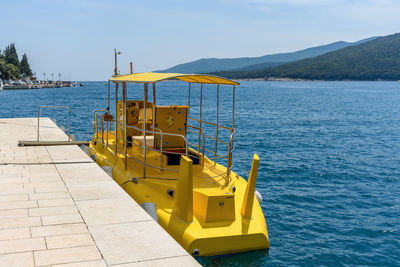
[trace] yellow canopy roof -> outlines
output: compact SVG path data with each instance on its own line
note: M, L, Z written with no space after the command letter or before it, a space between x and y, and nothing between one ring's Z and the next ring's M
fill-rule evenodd
M121 82L144 83L153 83L162 81L167 80L180 80L186 82L194 83L217 84L235 85L239 85L239 83L228 79L216 76L204 74L191 74L169 73L159 73L148 72L144 73L136 73L116 76L110 79L110 81L115 82Z

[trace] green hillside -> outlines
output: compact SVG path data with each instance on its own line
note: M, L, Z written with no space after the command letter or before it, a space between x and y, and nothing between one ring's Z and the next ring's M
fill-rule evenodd
M240 68L229 70L232 71L248 71L264 69L272 67L274 67L288 63L289 62L262 62L264 63L260 63L247 66Z
M250 71L218 72L214 74L236 79L255 78L287 78L298 79L321 80L400 80L400 33L378 38L355 46L348 47L312 58L302 60L262 70Z
M376 36L356 42L345 42L341 41L332 43L325 45L313 47L294 52L274 54L257 57L227 58L205 58L190 62L177 65L162 71L156 71L159 72L195 73L203 73L219 71L253 70L262 69L273 66L277 66L283 64L299 60L306 58L310 58L346 47L359 44L370 40L376 38Z

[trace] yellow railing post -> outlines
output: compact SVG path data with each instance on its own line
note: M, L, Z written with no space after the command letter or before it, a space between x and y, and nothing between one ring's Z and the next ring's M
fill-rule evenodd
M251 219L253 204L255 193L256 182L258 169L259 162L259 158L257 154L254 154L253 159L251 170L249 175L246 189L245 193L241 210L241 214L243 218L247 219Z
M174 209L173 209L175 216L184 221L188 223L192 222L193 218L193 161L189 158L183 155L181 157L179 171L179 177L177 181L176 192L174 203Z

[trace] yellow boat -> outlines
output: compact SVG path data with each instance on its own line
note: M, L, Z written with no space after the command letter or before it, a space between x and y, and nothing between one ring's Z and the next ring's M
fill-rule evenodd
M106 109L93 111L94 135L90 143L90 156L137 202L185 249L194 256L205 256L236 253L270 248L266 223L255 189L259 157L254 154L248 182L231 170L232 164L233 143L235 136L234 122L235 88L240 83L220 77L202 74L149 73L133 73L125 75L115 75L108 81L108 104ZM156 84L168 80L182 81L188 84L188 105L156 105ZM219 121L220 113L219 100L220 86L232 85L232 125L222 126ZM215 85L217 107L214 122L209 122L203 119L203 87L207 84ZM139 100L127 100L127 87L129 83L143 84L143 98ZM200 99L197 108L198 118L189 117L191 96L195 86L200 88ZM153 90L153 101L148 100L149 85ZM115 113L110 112L111 98L115 101ZM111 85L115 85L115 95L111 97ZM213 136L204 133L213 127ZM226 167L218 162L226 162Z

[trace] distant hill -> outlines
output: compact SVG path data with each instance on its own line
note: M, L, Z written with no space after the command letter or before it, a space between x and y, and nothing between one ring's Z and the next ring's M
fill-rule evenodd
M204 73L220 71L235 70L250 70L263 69L267 67L276 66L290 62L313 57L343 48L365 42L377 37L372 37L356 42L346 42L340 41L325 45L310 48L294 52L268 55L257 57L227 58L206 58L182 64L177 65L168 69L156 72L166 72L189 73Z
M289 62L263 62L265 63L260 63L247 66L240 68L230 70L232 71L248 71L264 69L272 67L274 67L288 63Z
M262 70L248 71L223 72L213 73L222 76L236 79L255 78L262 78L266 79L277 78L307 79L314 80L400 80L400 33L378 38L370 41L331 52L312 58L305 59L298 61Z

